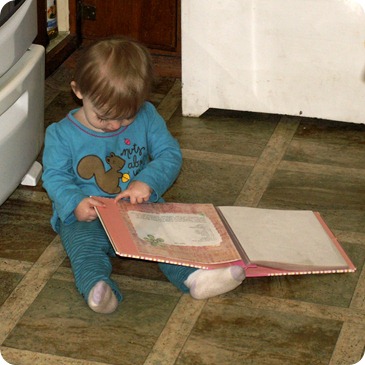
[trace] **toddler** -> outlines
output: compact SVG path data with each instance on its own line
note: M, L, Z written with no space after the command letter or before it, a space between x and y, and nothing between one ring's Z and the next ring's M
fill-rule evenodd
M180 172L182 157L179 145L169 132L164 121L152 104L147 101L152 81L152 63L148 51L138 42L125 39L109 39L96 42L87 48L79 59L71 86L74 93L83 103L82 107L69 112L65 118L47 127L43 160L43 184L52 202L53 214L51 221L52 227L60 236L64 247L70 260L77 288L91 309L99 313L110 313L114 311L123 297L117 285L110 277L112 269L110 260L115 254L93 207L102 205L95 196L115 197L115 201L128 198L132 204L163 201L162 196L175 180ZM197 299L205 299L231 290L240 285L245 276L242 268L238 266L208 271L169 264L159 264L160 269L175 286Z

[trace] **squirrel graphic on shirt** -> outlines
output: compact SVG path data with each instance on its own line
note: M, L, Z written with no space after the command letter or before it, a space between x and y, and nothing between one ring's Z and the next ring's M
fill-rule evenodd
M97 186L105 192L109 194L117 194L121 192L121 189L119 185L119 178L122 182L126 182L130 180L129 174L120 172L120 170L125 166L125 160L118 156L117 157L113 151L110 155L105 158L106 162L110 165L110 170L105 170L103 162L98 156L94 155L89 155L82 158L79 162L77 169L77 171L80 177L88 180L94 177L96 182Z

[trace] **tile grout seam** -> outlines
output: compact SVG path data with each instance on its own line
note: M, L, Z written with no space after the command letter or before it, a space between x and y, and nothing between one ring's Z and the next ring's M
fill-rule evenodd
M299 118L290 118L283 115L279 121L269 140L258 159L246 181L234 204L244 206L257 207L284 156L286 151L300 124Z
M2 345L8 336L37 297L57 269L62 263L66 256L63 247L60 242L59 236L56 236L43 252L35 263L30 268L2 305L0 308L0 345Z

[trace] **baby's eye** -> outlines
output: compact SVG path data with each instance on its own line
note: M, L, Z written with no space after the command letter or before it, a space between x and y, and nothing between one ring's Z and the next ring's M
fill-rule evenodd
M109 119L108 118L100 116L97 116L97 119L101 122L105 122Z

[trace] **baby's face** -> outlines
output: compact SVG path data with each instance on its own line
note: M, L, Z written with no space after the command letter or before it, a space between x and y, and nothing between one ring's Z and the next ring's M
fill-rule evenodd
M134 118L127 119L123 118L110 119L104 116L96 109L88 98L84 96L83 101L83 105L82 109L83 113L81 113L81 117L79 121L87 127L93 130L100 132L114 132L121 128L121 127L125 127L134 122Z

